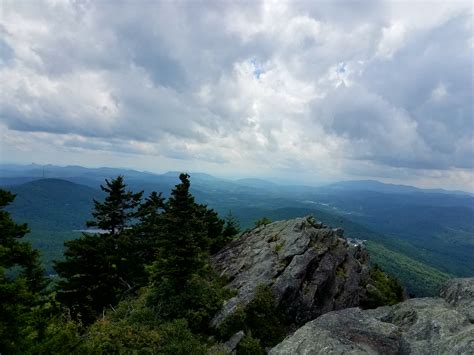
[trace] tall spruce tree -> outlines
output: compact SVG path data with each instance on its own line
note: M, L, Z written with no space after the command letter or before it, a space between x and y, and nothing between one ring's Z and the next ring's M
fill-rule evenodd
M153 191L139 207L137 215L138 223L134 226L133 231L137 246L137 251L144 264L151 264L156 258L156 254L158 246L158 240L163 224L163 213L166 207L165 198L161 196L163 194Z
M223 229L219 237L219 244L213 252L217 252L218 251L230 242L235 239L240 232L240 228L237 221L230 210L224 221Z
M190 186L189 175L181 173L180 178L181 183L173 189L162 217L162 227L158 242L158 249L157 258L150 269L151 289L148 304L156 310L159 317L165 320L184 318L188 320L191 329L201 332L205 330L211 318L220 308L224 299L228 295L211 270L209 264L209 251L211 244L210 237L222 230L222 225L214 211L208 210L206 206L196 204L193 197L189 191Z
M219 217L217 213L213 209L209 209L206 205L197 205L197 217L202 220L205 224L207 229L208 245L210 253L213 254L219 250L225 245L225 241L223 239L223 227L225 222L221 219Z
M16 224L4 208L14 200L15 196L7 191L0 189L0 323L0 353L21 353L25 346L27 341L38 337L42 331L43 323L40 316L42 303L42 293L47 285L39 260L37 251L32 248L30 243L21 240L28 232L27 224Z
M94 210L92 213L94 220L86 222L89 227L97 227L101 229L109 231L110 235L119 234L126 228L136 215L136 208L139 206L143 192L135 193L126 190L126 186L122 175L118 177L110 181L106 179L106 186L101 185L101 189L108 194L107 195L104 202L94 200Z
M179 178L181 182L172 191L165 210L163 214L163 222L161 232L158 243L158 255L153 267L152 279L156 284L167 283L173 284L173 288L178 292L185 286L185 282L189 279L192 274L198 273L202 272L207 260L208 254L209 242L207 226L203 218L202 208L195 203L194 198L189 191L190 183L188 174L181 174Z
M228 239L229 241L236 237L240 232L240 227L238 222L234 215L233 215L231 211L229 211L225 219L225 224L223 232L224 238Z
M84 234L81 238L66 242L65 261L55 262L55 269L59 275L57 299L71 310L72 314L80 318L85 323L92 322L106 307L115 305L126 294L134 291L138 284L134 278L139 271L143 274L143 266L135 260L133 251L135 247L131 228L134 218L138 217L137 210L142 194L128 191L122 176L110 181L106 180L106 186L101 186L103 191L107 192L104 202L94 201L94 210L92 214L95 219L87 223L90 226L94 226L109 232L102 234ZM140 282L143 278L141 274Z

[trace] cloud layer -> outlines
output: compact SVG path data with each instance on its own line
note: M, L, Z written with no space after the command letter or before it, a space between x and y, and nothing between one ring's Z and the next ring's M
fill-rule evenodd
M114 163L156 170L174 165L242 175L304 176L307 181L362 176L471 188L474 163L473 122L473 9L470 2L421 1L417 2L330 1L304 2L264 1L260 2L164 1L115 2L101 1L3 1L0 19L0 132L2 139L2 160L41 160L50 155L50 162L68 161L85 164L102 152L106 166L114 156Z

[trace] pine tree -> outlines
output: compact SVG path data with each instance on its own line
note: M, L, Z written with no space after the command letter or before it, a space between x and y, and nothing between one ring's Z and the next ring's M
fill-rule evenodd
M174 289L177 291L181 290L192 274L201 272L205 265L208 257L207 251L209 246L206 223L202 220L202 211L194 201L194 197L189 193L190 183L188 174L180 174L181 183L174 188L168 201L166 209L163 215L163 222L161 234L159 240L159 245L158 258L154 264L152 278L157 285L164 282L172 284Z
M193 197L189 191L190 186L189 175L181 173L180 178L181 182L173 189L162 217L163 222L158 242L158 256L151 268L151 290L148 304L156 310L159 317L166 321L179 318L188 319L191 329L202 332L208 325L211 317L221 306L226 292L216 280L209 267L209 254L210 242L209 233L215 233L215 227L222 229L222 224L216 220L216 214L211 210L207 210L204 206L196 204ZM208 223L215 222L214 226Z
M43 322L36 316L41 312L42 300L41 293L48 286L38 259L39 253L31 247L30 243L21 240L28 232L27 224L15 224L10 215L4 208L14 200L15 196L7 191L0 189L0 314L0 353L11 353L20 351L27 340L38 335L42 330Z
M230 210L225 219L225 225L222 234L223 238L225 241L225 243L227 243L234 239L240 232L240 228L238 223L236 219L233 215L231 211Z
M137 215L138 221L133 228L133 234L136 245L137 256L142 260L144 264L151 264L154 260L155 262L158 245L158 239L163 227L163 213L166 208L165 198L159 193L153 191L139 207Z
M225 241L223 239L223 228L225 223L218 215L214 210L210 209L205 205L197 205L198 217L205 223L207 230L207 234L209 245L209 250L212 255L219 250L225 245Z
M80 318L85 323L89 323L107 307L115 305L126 294L134 291L143 279L144 267L132 256L136 255L133 251L135 246L131 227L134 219L138 217L137 210L143 192L133 193L127 190L122 175L110 181L106 180L106 186L101 186L102 190L108 194L103 202L94 200L94 210L92 214L96 220L86 223L107 231L109 233L92 235L84 234L81 238L66 242L65 261L55 262L55 269L61 278L58 284L57 300L69 307L73 315ZM142 272L137 283L135 279L137 272Z
M140 203L143 192L133 193L130 191L126 191L126 186L123 179L123 176L119 176L109 182L106 178L106 186L101 185L101 189L108 194L107 195L104 202L100 202L94 199L94 210L92 214L95 219L86 223L90 227L97 227L101 229L106 230L112 235L119 234L126 228L136 215L136 209Z

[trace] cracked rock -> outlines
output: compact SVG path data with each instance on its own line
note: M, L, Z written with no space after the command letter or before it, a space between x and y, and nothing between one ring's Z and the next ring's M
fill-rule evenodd
M265 285L271 287L277 303L295 325L300 325L322 314L334 310L357 306L364 292L363 284L368 280L368 255L363 249L350 247L342 236L343 231L339 229L334 230L309 218L299 218L291 220L276 222L256 228L241 237L213 256L212 262L215 270L230 281L227 287L237 290L237 295L225 303L221 311L212 321L212 326L217 326L240 306L244 308L253 298L258 285Z

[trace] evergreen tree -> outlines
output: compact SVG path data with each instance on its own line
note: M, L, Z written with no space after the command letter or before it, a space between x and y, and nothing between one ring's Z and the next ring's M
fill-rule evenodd
M31 247L30 243L20 240L29 232L26 224L17 224L11 219L10 214L3 209L14 200L15 196L7 191L0 189L0 314L0 353L9 353L20 352L27 340L41 336L44 321L37 315L41 314L43 301L41 293L47 285L38 258L38 252Z
M135 259L133 234L130 228L132 223L138 216L137 208L143 192L133 193L127 190L122 176L110 181L106 180L106 186L101 186L102 190L108 193L104 202L94 201L94 210L92 214L96 220L88 222L88 226L95 226L109 232L104 234L89 235L85 233L81 238L66 242L65 261L55 262L55 269L61 278L58 284L57 300L69 307L73 315L80 318L85 323L89 323L107 307L115 305L125 294L133 292L143 280L144 269L142 264ZM136 280L137 273L141 273Z
M55 269L60 277L57 287L57 298L63 305L67 306L74 317L80 319L85 324L90 324L101 311L106 307L117 302L122 286L118 278L112 255L116 249L112 246L110 235L96 235L84 234L81 238L65 242L64 261L55 262Z
M104 202L100 202L94 199L94 210L92 214L95 219L87 222L87 225L91 227L97 227L101 229L109 231L111 235L119 234L125 229L136 215L136 209L140 203L143 192L133 193L130 191L126 191L126 186L122 176L119 176L115 179L109 182L106 178L106 186L101 185L101 189L108 194L107 195Z
M208 210L205 206L196 204L193 197L189 191L190 186L189 175L181 173L180 177L181 183L174 188L166 205L165 211L162 216L162 227L158 242L158 253L157 258L151 268L151 291L149 299L149 303L157 312L160 318L166 321L181 318L187 319L192 330L201 332L205 331L211 318L220 308L227 293L217 279L212 273L209 264L209 249L211 245L210 237L220 235L222 224L213 210Z
M205 223L207 231L207 235L209 243L209 250L212 255L219 250L225 245L225 241L223 239L223 228L225 223L218 215L214 210L210 209L205 205L197 205L198 217Z
M133 228L133 233L135 244L134 250L137 254L136 257L141 260L143 264L147 265L155 261L158 245L158 240L159 236L162 232L163 224L163 213L166 207L165 200L161 193L153 191L139 207L137 215L138 221Z
M208 253L209 241L207 233L207 227L205 223L201 218L203 214L201 208L195 204L194 198L189 191L190 183L188 174L180 174L181 183L174 188L168 201L166 209L163 215L163 223L160 237L158 242L159 246L158 257L153 267L152 279L157 284L165 282L173 284L176 291L181 290L192 274L201 272L206 264Z
M230 210L225 219L225 225L222 233L223 237L223 238L226 242L227 243L234 239L240 232L240 227L236 219L233 215L231 211Z

